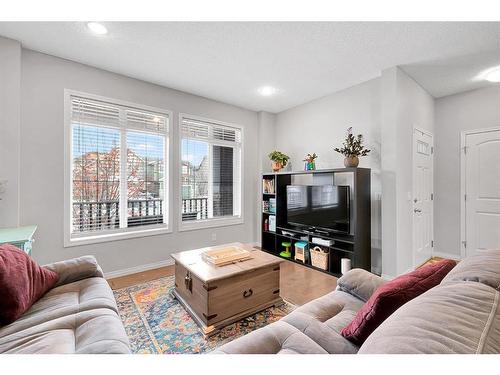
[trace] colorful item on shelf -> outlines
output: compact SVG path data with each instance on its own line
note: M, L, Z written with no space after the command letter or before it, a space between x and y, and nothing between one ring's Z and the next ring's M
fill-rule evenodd
M266 232L269 231L269 223L268 219L265 219L264 224L263 230Z
M311 170L316 170L315 161L315 160L318 156L315 153L311 154L308 153L304 159L303 160L305 163L305 169L306 171Z
M295 252L294 259L298 261L300 261L307 264L309 259L308 247L308 243L306 242L300 241L295 243Z
M270 198L268 204L268 209L270 213L276 213L276 198Z
M290 252L291 246L291 242L282 242L281 245L286 249L281 252L280 251L280 256L286 258L291 258L291 250Z
M264 213L268 213L269 211L269 201L263 201L263 211Z

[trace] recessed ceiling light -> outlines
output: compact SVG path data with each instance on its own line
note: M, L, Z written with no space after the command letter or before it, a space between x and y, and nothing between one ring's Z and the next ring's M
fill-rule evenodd
M260 88L259 87L258 91L260 95L265 96L270 96L274 94L278 91L277 89L271 86L264 86Z
M96 34L101 35L107 34L108 32L107 28L103 25L99 23L95 22L89 22L88 21L87 26L90 30Z
M476 79L490 81L488 82L493 82L495 83L500 82L500 66L496 66L496 67L491 68L484 71L479 74Z

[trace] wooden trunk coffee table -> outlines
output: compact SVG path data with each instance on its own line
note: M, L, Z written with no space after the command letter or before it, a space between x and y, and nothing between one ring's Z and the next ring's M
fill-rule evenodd
M232 243L220 246L210 247L176 253L172 255L175 262L175 288L173 293L178 300L186 309L201 328L206 336L212 335L225 326L264 309L284 303L279 294L280 264L282 260L276 257L241 243ZM204 261L201 256L204 251L234 246L249 250L251 254L251 259L223 266L214 266Z

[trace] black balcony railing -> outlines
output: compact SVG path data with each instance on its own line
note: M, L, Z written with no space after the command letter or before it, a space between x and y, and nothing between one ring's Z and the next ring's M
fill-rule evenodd
M207 196L202 198L194 198L182 199L182 205L181 209L182 215L182 221L187 221L207 219L208 217L208 200Z
M73 232L80 232L95 231L109 229L115 229L120 227L119 201L84 202L73 202ZM164 204L162 199L158 198L147 199L129 200L127 203L127 221L128 227L144 225L159 224L163 223ZM191 198L189 199L182 199L181 212L183 221L206 219L208 216L208 198Z

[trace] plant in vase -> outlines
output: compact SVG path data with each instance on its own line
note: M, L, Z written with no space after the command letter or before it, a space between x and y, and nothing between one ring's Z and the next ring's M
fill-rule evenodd
M274 150L276 151L271 152L268 156L272 162L272 167L273 171L277 172L279 171L286 166L290 158L289 156L279 151Z
M366 156L371 150L365 148L363 144L363 136L359 133L356 137L352 133L352 127L347 128L347 137L343 143L341 148L334 148L334 152L335 151L345 156L344 163L345 167L357 167L359 164L359 156Z
M316 160L318 156L314 153L312 155L308 153L303 160L305 163L305 170L314 170L316 169L315 164L315 160Z

